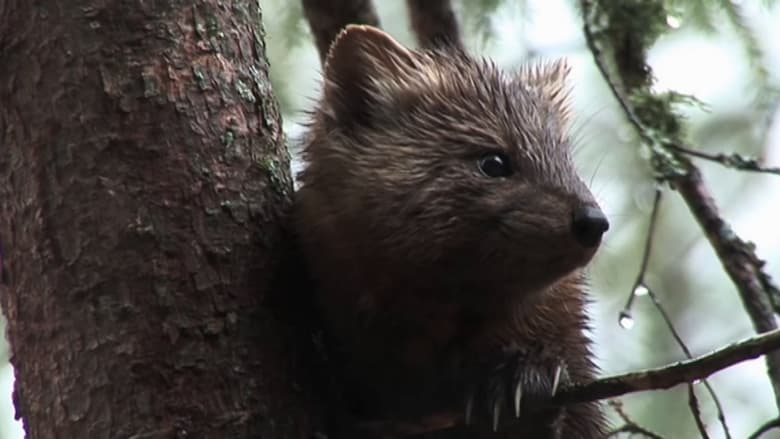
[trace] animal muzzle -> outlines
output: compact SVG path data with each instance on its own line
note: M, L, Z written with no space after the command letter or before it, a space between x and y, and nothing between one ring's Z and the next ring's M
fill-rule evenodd
M577 242L586 248L592 248L598 246L604 233L609 229L609 223L606 217L599 207L592 206L587 206L579 208L572 213L571 230Z

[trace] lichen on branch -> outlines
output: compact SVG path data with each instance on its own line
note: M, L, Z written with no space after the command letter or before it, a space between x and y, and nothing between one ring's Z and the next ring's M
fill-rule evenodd
M777 296L777 289L768 274L763 271L764 262L755 253L754 245L741 239L721 216L715 201L698 168L690 160L688 152L695 149L686 145L685 126L673 107L689 98L670 92L660 93L652 88L654 79L646 58L647 50L666 29L668 13L664 2L657 0L601 1L581 0L580 5L584 20L584 32L587 44L601 73L629 121L633 125L645 148L651 149L650 164L657 179L670 183L680 194L711 244L727 273L735 285L745 308L758 333L774 331L777 327L771 298ZM780 352L767 353L768 373L775 392L777 404L780 408Z

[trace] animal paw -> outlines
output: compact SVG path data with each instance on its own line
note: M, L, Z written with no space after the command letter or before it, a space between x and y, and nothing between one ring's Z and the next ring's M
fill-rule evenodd
M540 407L553 398L559 389L570 380L565 363L561 361L545 361L518 353L514 353L483 371L483 375L472 382L476 383L467 390L464 415L466 424L484 423L477 420L487 414L489 424L494 432L498 430L503 419L510 415L517 419L531 407Z

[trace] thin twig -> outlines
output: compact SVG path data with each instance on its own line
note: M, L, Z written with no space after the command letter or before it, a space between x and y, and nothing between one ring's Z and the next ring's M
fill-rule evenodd
M765 433L773 429L780 428L780 418L776 418L767 422L761 426L753 433L747 439L758 439Z
M610 432L606 437L611 437L616 436L621 433L628 433L631 435L641 435L651 439L663 439L663 437L641 426L628 416L628 415L623 409L622 402L616 399L611 399L608 403L622 420L624 425Z
M635 298L640 292L649 295L655 307L662 317L666 325L676 342L683 351L687 358L693 358L692 354L676 329L670 317L658 299L654 291L646 285L645 277L652 252L652 244L654 240L655 233L662 192L660 188L656 188L655 195L650 217L640 268L634 283L624 310L620 313L621 322L625 318L631 318L631 307ZM702 380L716 407L718 419L721 425L727 439L731 438L730 432L721 403L715 391L707 380Z
M658 299L653 290L648 289L648 294L652 302L664 321L667 327L678 345L683 351L687 358L692 359L693 355L674 326L672 321L668 313ZM711 385L707 379L703 379L702 382L708 392L716 407L717 416L727 439L731 438L730 430L725 418L725 412L719 398ZM698 416L695 412L693 416Z
M727 154L720 153L714 154L707 153L681 146L676 145L672 145L671 148L679 152L698 158L718 163L724 166L743 171L762 173L766 173L780 175L780 167L766 167L761 165L758 159L741 155L737 153Z
M644 279L646 273L650 258L657 219L662 193L661 189L657 187L656 189L648 226L648 230L646 235L643 254L641 259L640 266L636 279L629 294L629 297L621 314L621 318L626 317L630 318L632 305L636 297L640 291L644 293L647 288Z
M764 262L756 256L752 247L736 235L728 223L719 216L718 209L697 167L686 157L668 145L664 145L667 151L672 153L676 161L686 172L669 178L681 195L706 235L728 275L739 291L743 304L750 317L757 332L761 333L772 331L777 328L770 300L771 291L778 291L768 275L762 271ZM630 103L608 69L591 27L590 20L593 2L589 0L580 0L584 18L584 32L587 45L592 53L596 65L629 121L636 129L640 137L649 144L657 143L650 134L651 132L637 115ZM768 374L775 392L776 404L780 409L780 352L767 354ZM634 69L638 66L629 66Z
M689 407L701 436L704 439L710 439L706 429L706 426L701 418L700 406L698 400L696 396L694 387L693 383L689 382L687 386L688 388L688 393Z
M624 394L639 391L665 389L683 383L701 380L716 372L736 364L780 349L780 330L774 330L728 346L696 358L657 368L599 379L587 384L575 386L564 390L556 397L556 401L562 404L590 401L620 396Z

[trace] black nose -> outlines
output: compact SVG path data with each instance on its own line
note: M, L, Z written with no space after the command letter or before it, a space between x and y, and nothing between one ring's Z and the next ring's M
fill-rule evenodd
M609 222L601 210L596 207L583 207L576 210L573 215L572 222L572 232L579 243L588 248L598 245L604 232L608 230L609 226Z

